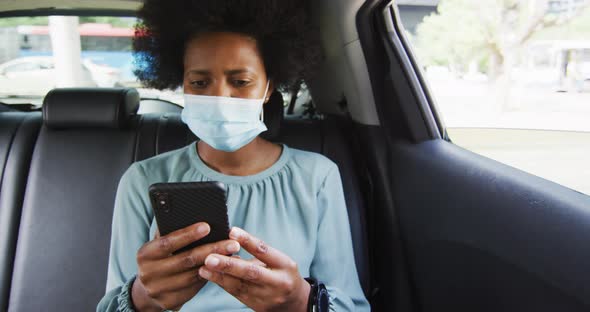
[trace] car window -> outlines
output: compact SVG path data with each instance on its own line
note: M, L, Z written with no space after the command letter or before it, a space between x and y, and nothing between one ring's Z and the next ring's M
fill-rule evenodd
M138 21L134 17L106 17L102 16L88 17L64 16L51 17L32 17L0 18L0 41L4 43L0 49L0 66L4 74L19 72L18 76L0 76L0 102L18 103L15 99L20 97L29 104L41 105L45 94L54 87L130 87L137 88L142 98L168 101L183 106L183 89L162 91L142 87L134 73L134 58L132 50L132 40L135 33L134 26ZM292 105L288 118L317 118L308 89L304 86L296 90L283 92L286 110ZM80 66L60 66L60 59L68 64L76 61ZM79 78L66 79L71 76Z
M449 137L454 143L475 152L590 195L590 60L590 0L541 0L537 1L503 0L398 0L397 4L405 34L447 129Z

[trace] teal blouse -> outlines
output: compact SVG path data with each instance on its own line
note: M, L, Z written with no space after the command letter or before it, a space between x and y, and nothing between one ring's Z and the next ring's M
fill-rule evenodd
M278 161L265 171L249 176L231 176L220 173L207 166L199 157L195 143L186 147L133 164L122 177L119 184L114 209L106 294L97 306L97 311L133 311L129 303L128 288L137 273L136 253L141 246L153 238L157 227L148 195L148 189L151 184L161 182L219 181L225 184L227 189L227 203L230 226L237 226L264 240L270 245L288 255L297 262L302 277L312 276L326 284L330 297L331 309L335 311L369 311L370 307L361 289L355 265L348 216L339 171L334 163L322 155L289 148L285 145ZM183 306L182 311L252 311L243 304L214 283L209 282L189 301ZM243 258L252 258L243 248L238 254Z

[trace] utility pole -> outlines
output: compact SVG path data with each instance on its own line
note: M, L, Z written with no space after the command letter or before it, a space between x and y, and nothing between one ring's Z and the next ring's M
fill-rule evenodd
M49 22L50 34L54 59L56 76L57 87L83 87L85 82L81 59L81 47L80 36L78 28L80 19L76 16L49 16Z

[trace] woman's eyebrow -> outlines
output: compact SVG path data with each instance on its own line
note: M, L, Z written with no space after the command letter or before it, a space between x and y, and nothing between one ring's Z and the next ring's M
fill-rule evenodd
M252 72L252 71L246 68L242 68L244 69L238 69L226 70L225 69L224 74L228 76L239 74L248 73ZM206 70L193 69L186 72L187 75L193 74L202 75L210 75L212 71Z
M212 73L208 70L190 70L185 74L189 75L190 74L207 75L211 74Z
M239 74L247 73L252 72L249 69L245 68L243 69L236 69L228 70L224 71L224 74L228 76Z

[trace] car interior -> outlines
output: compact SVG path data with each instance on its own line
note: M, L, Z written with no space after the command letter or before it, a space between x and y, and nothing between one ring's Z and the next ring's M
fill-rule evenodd
M321 31L325 59L317 78L306 82L321 118L286 118L283 96L276 91L265 108L266 138L299 149L321 153L337 163L342 176L358 273L362 287L374 311L588 311L590 307L590 247L590 197L452 145L401 29L395 2L376 0L316 0L312 6ZM130 164L188 145L197 139L180 119L181 107L163 100L142 98L134 88L55 88L44 97L42 105L0 105L0 311L92 311L105 292L112 212L118 181ZM134 16L141 0L42 1L0 1L0 17L66 15Z

